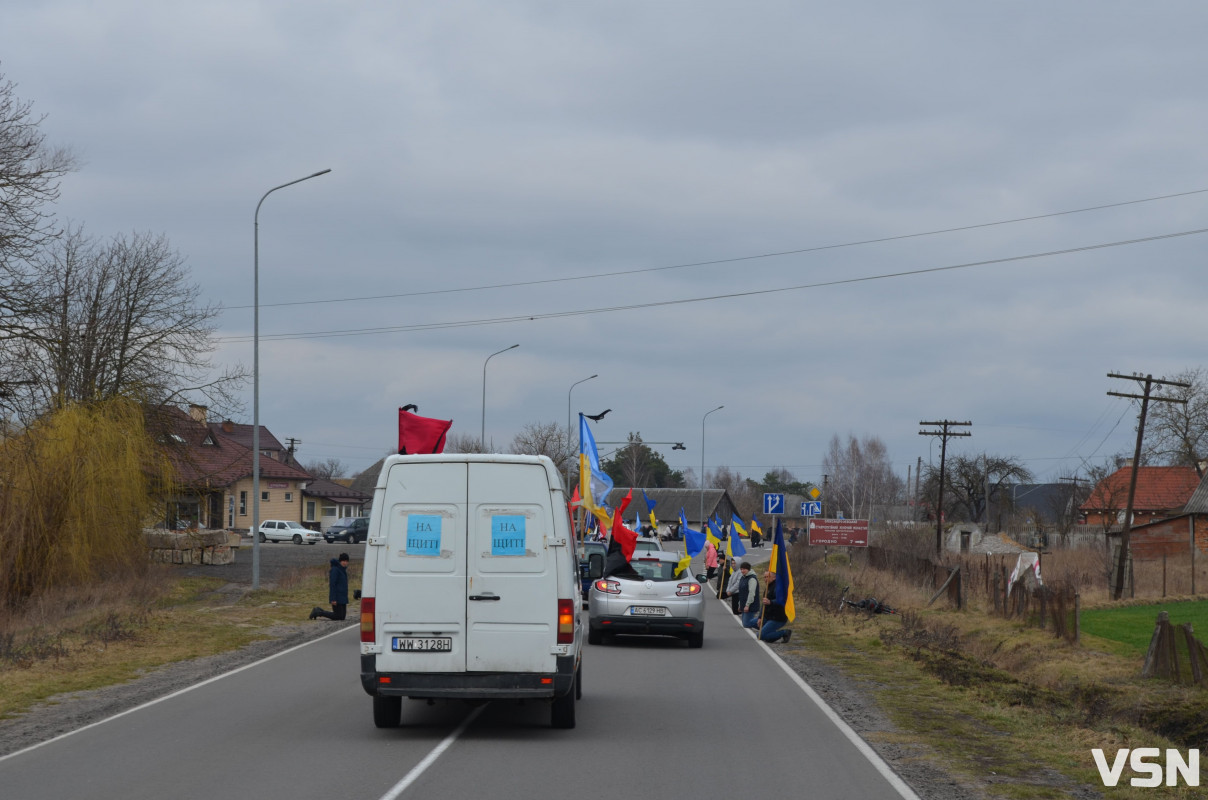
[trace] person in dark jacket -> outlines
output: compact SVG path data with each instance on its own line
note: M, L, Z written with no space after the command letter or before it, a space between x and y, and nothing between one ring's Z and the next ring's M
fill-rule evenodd
M749 562L743 561L740 566L740 580L738 585L739 605L743 627L754 628L758 627L758 623L760 611L759 600L759 584L758 577L752 572L752 568Z
M319 617L340 621L346 619L348 600L348 581L347 568L349 561L348 553L341 553L337 559L331 559L331 567L329 575L329 601L333 610L329 612L319 607L315 607L312 611L309 618L313 620Z
M783 602L778 600L776 593L776 572L769 571L764 574L766 585L766 593L763 599L763 624L758 637L765 642L779 642L788 643L791 637L791 630L784 629L789 621L785 612Z

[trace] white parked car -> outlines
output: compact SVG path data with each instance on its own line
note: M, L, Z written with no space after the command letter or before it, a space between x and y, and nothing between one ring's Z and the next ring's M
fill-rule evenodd
M264 520L258 530L259 541L263 543L267 541L275 542L284 541L291 541L296 544L316 544L322 537L318 532L308 529L298 522L294 521L272 520Z

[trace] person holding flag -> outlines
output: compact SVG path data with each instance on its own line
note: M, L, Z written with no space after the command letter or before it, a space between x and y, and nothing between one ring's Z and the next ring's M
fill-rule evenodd
M750 535L751 546L757 548L762 547L762 531L756 519L753 515L749 525Z
M793 631L785 629L786 625L795 618L795 609L793 599L793 583L780 518L776 523L771 561L772 569L765 574L767 588L763 601L763 621L758 638L765 642L779 642L788 643Z

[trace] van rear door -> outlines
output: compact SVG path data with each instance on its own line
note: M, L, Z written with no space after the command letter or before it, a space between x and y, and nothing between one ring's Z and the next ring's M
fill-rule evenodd
M466 667L467 671L500 672L552 672L556 669L557 613L558 592L554 558L558 551L550 549L553 527L550 486L545 468L540 464L473 462L469 464L467 518L470 527L469 536L467 603Z
M463 672L466 667L466 626L467 582L466 531L467 463L461 462L393 463L387 476L385 496L394 501L382 511L388 516L383 525L387 530L384 558L378 561L376 621L383 651L377 656L377 669L382 672Z

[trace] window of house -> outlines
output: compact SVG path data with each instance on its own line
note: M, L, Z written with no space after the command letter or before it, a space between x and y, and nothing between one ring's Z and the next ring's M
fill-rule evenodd
M305 515L306 521L315 521L316 503L315 501L306 501L305 507L306 507Z
M242 490L239 494L239 516L247 516L247 492Z
M284 492L284 502L292 502L292 498L293 494L292 492Z
M323 517L328 518L333 518L337 516L337 507L333 505L326 505L322 507L322 513Z
M267 491L261 491L261 502L268 502L270 498L270 493Z

